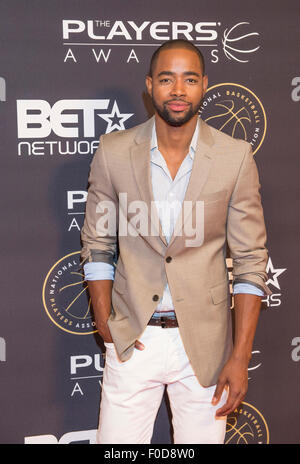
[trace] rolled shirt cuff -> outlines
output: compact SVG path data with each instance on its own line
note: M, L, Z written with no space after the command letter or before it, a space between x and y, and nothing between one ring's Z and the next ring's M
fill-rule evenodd
M238 283L233 286L233 295L241 293L254 294L259 296L263 296L265 295L263 291L256 286L251 284L243 283Z
M84 272L85 280L114 280L115 267L113 265L103 262L88 262L83 266Z

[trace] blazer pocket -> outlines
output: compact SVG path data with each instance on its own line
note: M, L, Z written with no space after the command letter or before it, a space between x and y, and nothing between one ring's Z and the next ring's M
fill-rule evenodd
M213 202L222 201L220 200L225 201L227 197L227 190L220 190L222 191L218 191L211 194L205 194L203 195L198 199L204 201L205 204L209 204Z
M124 293L126 286L126 278L122 275L116 270L114 282L113 287L114 290L119 293L122 294Z
M228 298L229 294L229 288L227 280L226 282L223 282L211 288L210 287L210 291L213 303L216 305L222 302Z

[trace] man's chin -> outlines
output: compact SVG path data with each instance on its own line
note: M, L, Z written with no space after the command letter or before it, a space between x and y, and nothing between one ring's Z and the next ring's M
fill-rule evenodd
M171 126L176 127L180 127L184 125L184 124L190 120L191 119L185 120L180 120L168 119L170 120L165 120L165 122L166 122Z
M179 116L179 115L176 117L172 116L169 112L162 112L158 111L159 116L169 125L175 127L180 127L182 126L191 120L195 115L194 113L190 113L183 116Z
M165 121L166 122L170 125L174 127L180 127L184 125L190 121L194 116L195 115L189 115L188 117L174 118L166 118Z

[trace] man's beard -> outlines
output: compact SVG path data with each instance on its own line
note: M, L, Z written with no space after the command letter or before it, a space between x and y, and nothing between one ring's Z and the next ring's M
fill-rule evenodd
M192 104L189 104L189 109L184 116L180 117L179 114L177 117L173 117L167 107L167 103L169 103L173 100L170 100L162 105L163 107L158 106L156 102L152 91L152 101L154 108L157 112L160 117L168 124L174 127L179 127L183 125L192 119L195 115L199 113L203 101L202 97L197 105L193 107ZM179 99L175 99L172 101L184 101ZM186 103L188 102L183 102Z

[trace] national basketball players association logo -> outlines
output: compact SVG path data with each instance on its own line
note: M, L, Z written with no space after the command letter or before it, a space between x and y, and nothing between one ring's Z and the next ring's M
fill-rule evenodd
M42 298L45 311L54 324L61 329L72 334L83 335L91 334L97 332L91 306L91 299L87 290L87 284L84 278L83 270L80 264L80 252L73 252L58 260L50 269L44 281L42 293Z
M267 122L264 108L259 98L250 90L244 86L232 83L223 83L212 86L208 89L202 104L200 111L201 118L209 124L235 138L242 139L248 142L252 145L253 155L257 152L261 146L265 137Z
M266 420L260 411L250 404L243 401L234 412L227 417L225 444L269 444L269 431Z

